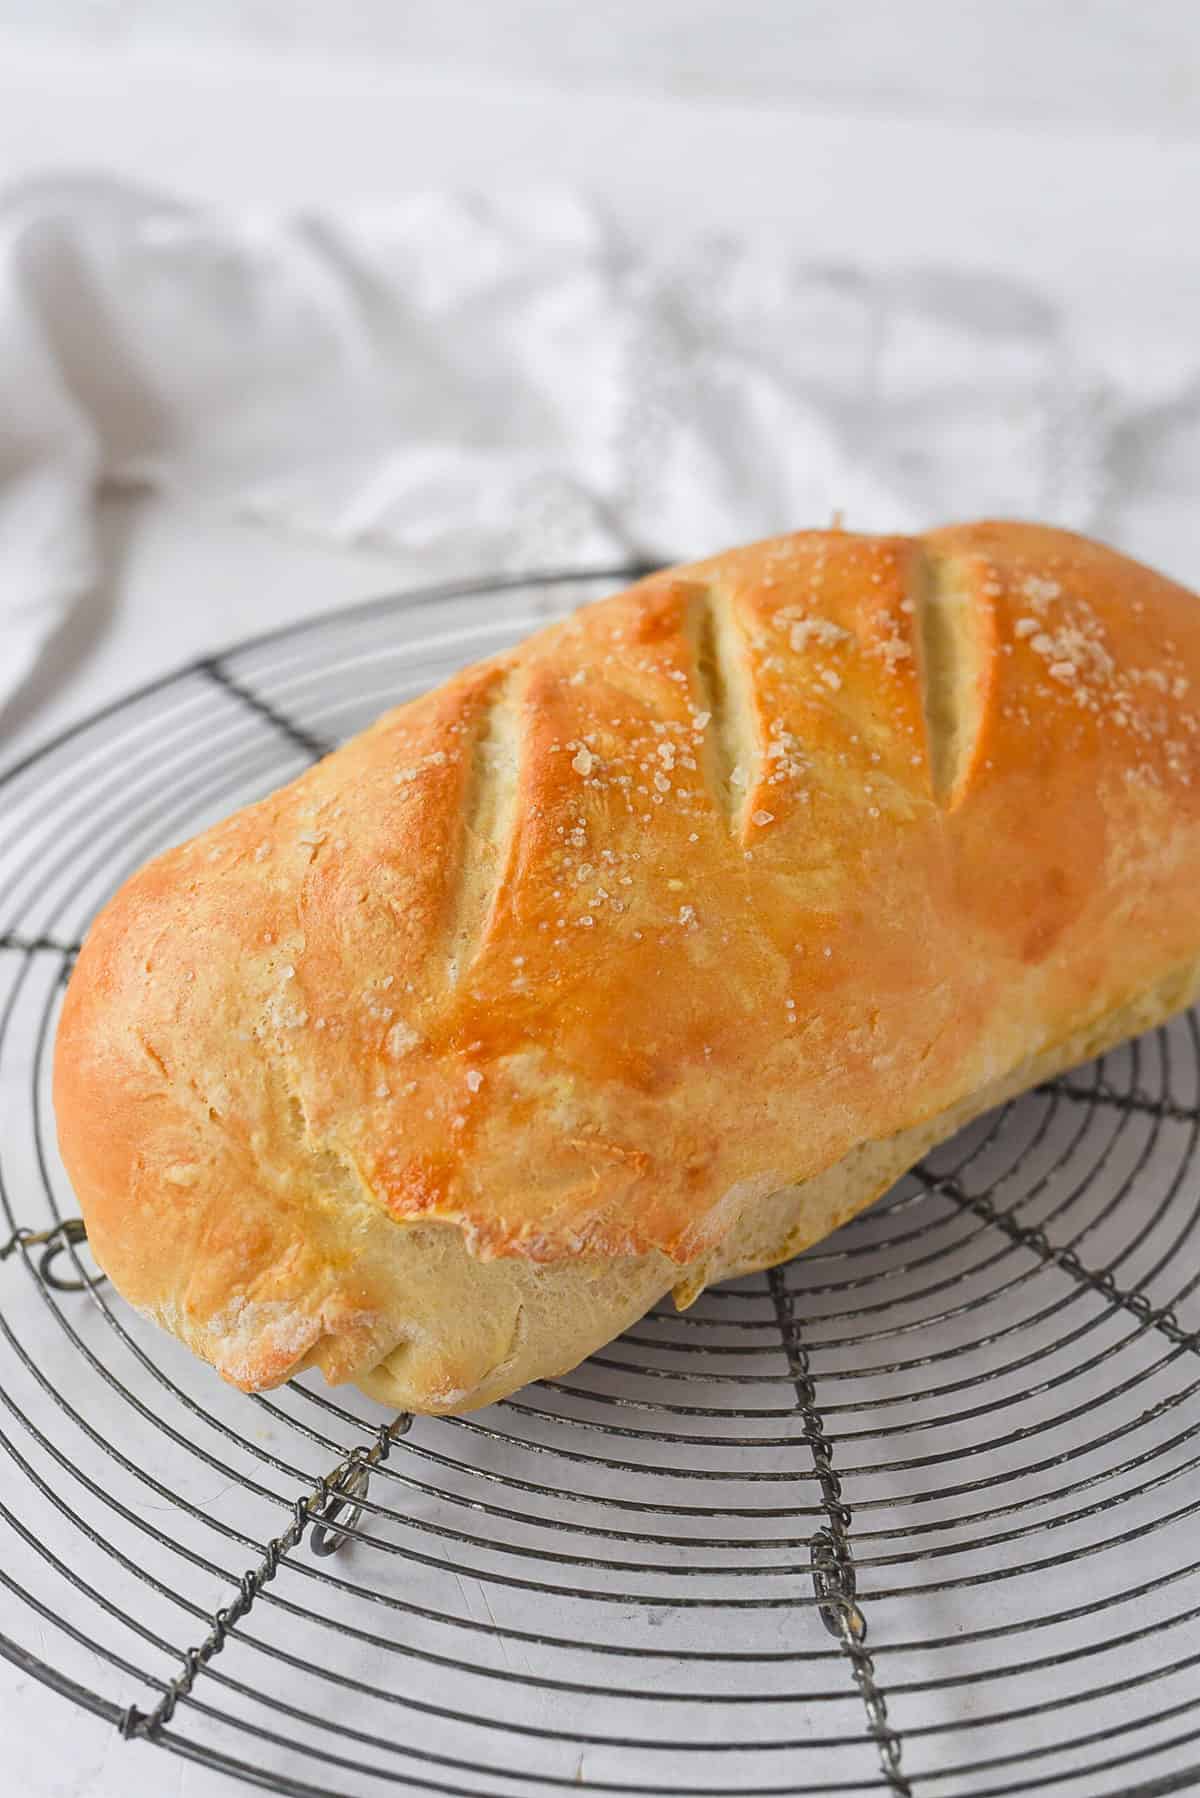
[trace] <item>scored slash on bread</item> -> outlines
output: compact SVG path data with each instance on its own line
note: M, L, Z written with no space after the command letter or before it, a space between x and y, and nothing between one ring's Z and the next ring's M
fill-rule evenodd
M97 1258L123 1293L245 1389L262 1389L310 1365L407 1410L464 1410L575 1364L670 1290L687 1303L709 1282L777 1262L838 1227L970 1115L1188 1004L1200 985L1200 602L1180 587L1087 540L1034 526L980 523L909 539L803 532L649 578L391 713L279 792L157 859L127 883L96 920L69 985L57 1044L55 1094L62 1148Z

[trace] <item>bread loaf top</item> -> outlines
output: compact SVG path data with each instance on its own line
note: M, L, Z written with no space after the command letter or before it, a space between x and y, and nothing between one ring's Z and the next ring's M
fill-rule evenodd
M603 1263L653 1254L690 1264L719 1242L749 1203L948 1108L1200 954L1200 604L1189 592L1100 546L1048 528L985 522L911 539L800 532L640 582L393 712L281 791L159 858L128 882L95 922L71 980L58 1036L55 1092L62 1148L99 1258L125 1294L194 1338L242 1385L272 1384L324 1344L322 1363L335 1378L384 1351L396 1297L372 1268L378 1230L438 1222L459 1230L471 1257Z

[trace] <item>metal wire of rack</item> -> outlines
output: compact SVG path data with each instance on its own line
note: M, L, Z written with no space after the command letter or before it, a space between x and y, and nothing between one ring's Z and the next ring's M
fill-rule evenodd
M131 1737L279 1793L450 1793L502 1798L584 1789L652 1798L795 1798L801 1794L1169 1794L1200 1783L1200 1233L1200 1030L1193 1015L1003 1108L936 1152L871 1211L789 1266L712 1291L683 1315L664 1305L575 1372L464 1419L400 1419L306 1378L257 1399L236 1394L125 1307L94 1271L54 1145L47 1071L59 999L78 942L97 906L146 855L275 786L381 710L619 580L614 572L479 583L387 599L281 631L158 681L60 738L0 781L0 1484L0 1653Z

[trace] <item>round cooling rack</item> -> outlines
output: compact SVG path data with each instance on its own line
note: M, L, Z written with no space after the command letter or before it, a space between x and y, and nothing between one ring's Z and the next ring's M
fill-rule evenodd
M60 739L0 781L0 1647L11 1660L125 1733L130 1758L170 1751L274 1792L536 1798L587 1791L661 1798L797 1798L804 1794L1166 1794L1200 1783L1200 1036L1193 1015L1005 1107L936 1152L871 1211L787 1267L707 1293L685 1314L665 1304L575 1372L463 1419L399 1419L312 1376L262 1398L238 1395L96 1281L55 1146L48 1071L63 982L94 910L145 857L273 788L384 709L619 581L610 573L496 582L405 596L288 629L161 680Z

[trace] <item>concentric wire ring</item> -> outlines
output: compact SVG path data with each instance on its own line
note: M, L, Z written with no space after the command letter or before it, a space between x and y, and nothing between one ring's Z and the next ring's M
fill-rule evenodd
M1200 1029L1190 1016L985 1118L935 1154L865 1216L781 1271L710 1292L683 1315L665 1304L575 1372L464 1419L418 1419L400 1436L367 1400L305 1380L254 1400L229 1391L95 1280L54 1144L47 1071L65 972L96 907L148 854L277 785L387 706L619 581L606 573L484 583L388 599L279 632L157 682L47 747L0 781L0 1298L1 1652L129 1735L278 1792L530 1794L580 1790L651 1795L1170 1793L1200 1780L1200 1439Z

